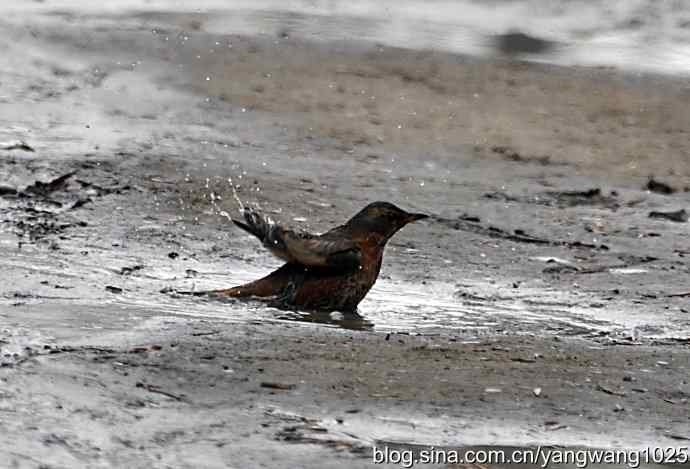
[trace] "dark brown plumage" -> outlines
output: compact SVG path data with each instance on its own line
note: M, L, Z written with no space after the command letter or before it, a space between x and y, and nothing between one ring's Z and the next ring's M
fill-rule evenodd
M250 297L268 299L273 305L283 308L319 311L332 311L353 312L376 281L381 267L383 251L388 240L406 224L428 217L423 214L409 213L387 202L375 202L364 208L346 223L320 235L290 230L272 222L251 209L244 209L244 221L233 220L237 226L257 237L270 252L287 263L266 277L240 286L205 293L214 296L246 298Z

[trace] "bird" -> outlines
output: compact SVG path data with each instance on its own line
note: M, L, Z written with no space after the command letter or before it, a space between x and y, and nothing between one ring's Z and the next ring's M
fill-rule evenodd
M377 280L381 268L384 249L391 237L407 224L427 218L426 214L408 212L388 202L372 202L345 223L319 235L284 227L263 216L253 208L245 207L242 212L244 220L231 219L235 225L259 239L265 248L275 256L286 262L281 267L264 277L246 284L225 289L213 290L200 293L215 297L262 299L281 309L323 312L357 313L357 306L364 298Z

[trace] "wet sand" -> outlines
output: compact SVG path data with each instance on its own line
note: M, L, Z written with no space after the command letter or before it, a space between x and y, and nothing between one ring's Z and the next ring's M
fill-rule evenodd
M2 25L0 140L8 149L0 151L0 243L6 273L0 289L0 436L0 457L16 467L370 467L371 446L388 442L452 447L550 445L601 447L683 446L690 437L688 369L688 224L649 218L649 212L688 208L688 93L684 81L654 76L633 76L609 70L527 64L352 43L313 43L285 36L222 36L204 31L205 15L151 14L83 16L65 11L35 16L10 15ZM209 288L247 281L279 265L218 212L236 210L229 177L243 201L256 203L279 220L319 231L341 222L369 201L381 199L433 215L430 221L403 229L387 248L381 279L361 306L361 319L286 313L252 304L210 302L159 294L161 288ZM678 190L668 196L644 190L651 174Z

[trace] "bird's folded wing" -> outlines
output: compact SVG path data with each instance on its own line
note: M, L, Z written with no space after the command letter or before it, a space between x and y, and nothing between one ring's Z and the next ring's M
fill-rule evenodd
M360 267L361 251L351 239L343 238L327 238L284 230L282 238L287 252L294 261L308 266L325 267L341 270L353 270Z
M360 267L361 253L355 242L345 236L333 236L329 233L321 236L287 229L262 216L258 212L246 207L243 214L246 223L233 220L236 225L260 239L264 246L277 257L286 261L316 267L330 268L338 270L353 270Z

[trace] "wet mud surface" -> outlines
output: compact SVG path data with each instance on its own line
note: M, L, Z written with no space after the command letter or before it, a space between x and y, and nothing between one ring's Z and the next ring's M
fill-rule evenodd
M690 204L687 126L687 90L679 80L634 77L604 71L485 60L360 44L312 43L282 35L226 36L205 29L206 16L177 14L87 15L56 11L28 17L16 13L3 19L0 61L0 249L3 257L0 297L0 458L20 467L369 467L372 445L384 443L457 447L543 444L596 447L684 446L690 438L688 366L690 276L687 216L652 216L686 210ZM163 289L206 289L234 285L261 276L279 264L226 219L237 210L235 195L282 221L315 231L327 230L373 200L388 200L432 218L404 229L388 245L381 277L355 316L290 313L250 303L212 301L159 293Z

